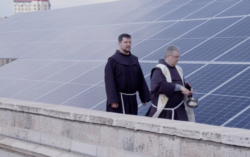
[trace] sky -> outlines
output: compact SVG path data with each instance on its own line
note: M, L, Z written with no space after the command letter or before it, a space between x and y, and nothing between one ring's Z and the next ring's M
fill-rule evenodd
M113 1L117 1L115 0L50 0L51 5L51 9L65 8L68 7L84 5L98 3ZM8 16L6 17L13 15L13 0L0 0L0 17L3 17Z

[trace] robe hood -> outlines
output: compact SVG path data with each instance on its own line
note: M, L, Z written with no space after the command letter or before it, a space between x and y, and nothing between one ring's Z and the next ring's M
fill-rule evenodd
M138 63L138 58L135 56L130 53L132 52L129 52L129 55L122 54L119 50L116 50L115 54L112 56L110 57L112 58L117 62L120 64L130 66L132 66Z
M176 66L172 67L166 63L165 59L161 59L160 58L159 63L164 65L171 69L176 68L174 67Z

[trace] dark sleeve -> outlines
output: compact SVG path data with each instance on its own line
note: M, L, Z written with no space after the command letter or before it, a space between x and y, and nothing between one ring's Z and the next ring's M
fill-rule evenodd
M113 103L118 103L120 100L119 94L116 87L116 84L114 72L114 65L115 63L110 57L106 65L105 70L105 84L107 99L107 101L109 105Z
M138 63L140 71L140 76L139 74L140 78L139 87L138 93L139 91L139 96L141 100L142 103L151 101L150 96L149 88L148 87L145 80L142 70L139 64L140 63Z
M166 78L162 73L161 69L157 68L156 68L152 70L151 79L151 90L153 93L160 94L164 94L169 98L174 94L175 90L175 84L173 83L168 83L166 80Z

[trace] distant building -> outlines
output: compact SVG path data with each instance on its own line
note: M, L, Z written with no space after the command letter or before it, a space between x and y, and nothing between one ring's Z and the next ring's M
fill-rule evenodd
M1 59L0 57L0 67L11 62L15 60L16 59Z
M14 0L14 14L29 12L39 11L42 10L49 10L51 6L49 0Z

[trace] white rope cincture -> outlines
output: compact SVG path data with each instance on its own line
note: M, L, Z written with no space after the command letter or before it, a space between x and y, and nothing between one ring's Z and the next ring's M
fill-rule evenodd
M174 110L175 110L180 107L183 103L183 101L174 108L165 108L162 110L171 110L172 112L172 120L174 120ZM156 108L158 107L153 104L152 105L152 106Z
M125 114L125 110L123 98L123 95L132 96L136 95L136 93L129 94L120 92L122 104L123 114Z

